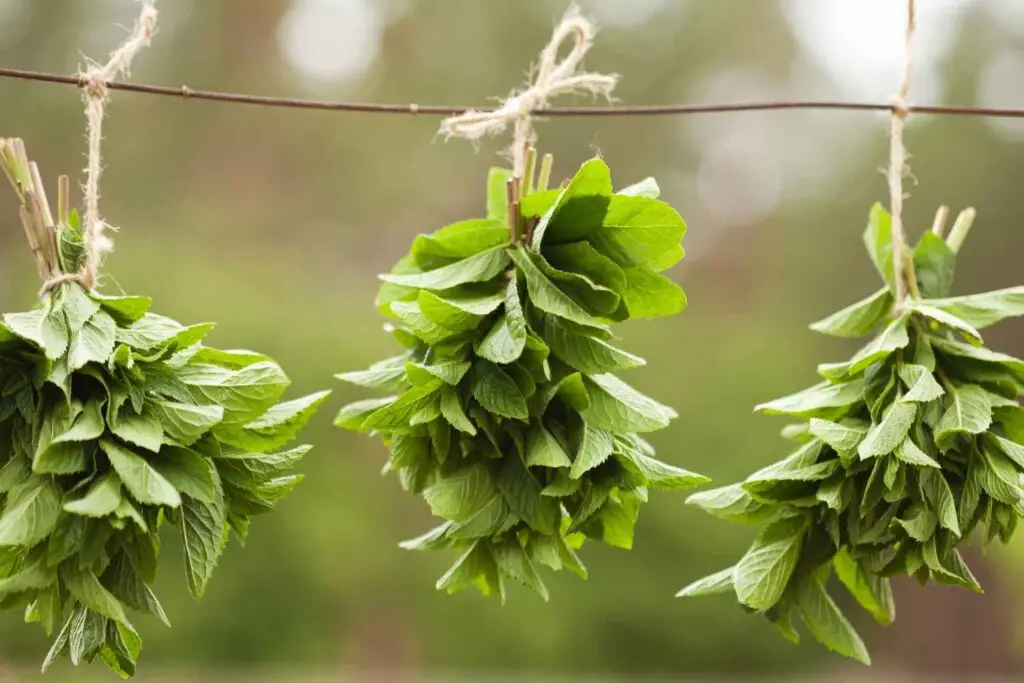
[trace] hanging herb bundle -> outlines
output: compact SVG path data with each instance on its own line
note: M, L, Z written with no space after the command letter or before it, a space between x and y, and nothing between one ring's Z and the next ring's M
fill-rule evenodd
M25 608L25 621L41 623L48 634L58 633L43 668L66 653L75 665L100 657L122 677L133 675L142 640L127 618L130 609L168 620L151 587L157 572L162 527L176 526L183 540L186 575L192 595L201 597L232 531L243 542L252 516L271 510L302 478L291 471L309 446L279 450L292 440L329 391L278 404L289 381L278 365L264 355L246 351L221 351L201 344L213 324L185 325L149 312L151 301L143 296L106 296L81 285L89 251L76 213L67 209L67 178L62 179L55 225L35 165L28 162L21 140L0 140L0 161L21 200L23 222L46 285L39 304L29 312L4 314L0 326L0 563L0 597L4 608Z
M669 205L656 199L659 190L653 179L614 193L608 167L600 158L588 161L562 190L546 190L551 157L546 157L535 192L530 171L522 188L508 170L492 169L488 185L487 218L460 222L416 239L410 251L384 279L377 305L392 321L388 327L407 352L361 371L338 375L349 383L398 392L387 398L361 401L342 408L337 425L382 436L391 453L385 470L397 471L404 489L423 496L433 513L446 521L425 535L402 545L409 549L454 549L460 557L436 585L452 593L469 586L504 598L506 577L548 596L537 565L587 575L575 552L586 537L625 549L631 547L638 510L650 488L685 489L706 479L659 461L639 434L665 428L676 413L623 383L614 373L643 365L644 360L611 345L610 322L669 315L682 311L686 300L680 287L659 273L681 259L684 222Z
M1024 361L985 348L979 330L1012 316L1024 315L1024 287L950 298L956 254L972 222L973 211L964 212L946 241L935 232L925 232L904 263L909 296L902 305L896 305L898 271L893 266L893 224L881 205L873 207L864 242L886 286L874 294L811 326L813 330L840 337L857 337L881 331L847 362L820 365L823 382L798 393L757 407L758 412L794 416L806 421L786 428L784 434L802 443L791 455L734 485L696 494L688 501L715 515L735 522L767 524L738 564L683 588L682 597L733 591L745 609L766 615L790 640L799 638L791 620L797 614L815 638L835 652L870 663L864 644L825 590L832 574L879 623L890 624L896 615L889 577L900 575L982 591L959 552L977 528L990 540L1009 541L1024 510L1024 410L1017 400L1024 392Z

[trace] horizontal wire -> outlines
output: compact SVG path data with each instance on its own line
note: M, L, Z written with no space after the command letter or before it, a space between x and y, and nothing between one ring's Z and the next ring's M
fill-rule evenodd
M285 108L391 114L452 116L472 109L478 111L492 111L494 107L371 103L313 100L193 89L186 85L174 87L130 83L113 81L108 84L108 89L164 96ZM533 112L536 116L551 117L628 116L656 116L779 110L836 110L893 112L893 104L835 101L793 100L784 101L708 104L623 105L568 107L552 107ZM1024 109L944 105L915 105L906 107L910 113L1001 118L1024 118ZM85 87L87 83L82 77L0 67L0 78L6 78L63 84Z

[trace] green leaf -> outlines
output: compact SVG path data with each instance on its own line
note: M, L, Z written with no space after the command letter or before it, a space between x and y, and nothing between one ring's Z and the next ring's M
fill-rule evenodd
M94 398L85 403L82 410L74 420L68 430L54 438L52 443L61 443L90 441L99 438L105 430L105 426L102 409L104 401L98 398Z
M501 293L489 294L481 296L441 296L426 290L420 290L417 297L417 302L423 315L431 322L448 330L459 332L475 329L482 317L491 313L504 303L505 298Z
M223 422L244 422L256 418L277 402L289 383L288 378L276 363L266 361L255 363L236 370L227 369L205 364L188 365L178 371L179 379L187 386L201 403L216 403L224 408L225 414Z
M537 251L544 245L573 242L588 236L599 226L613 191L609 167L603 160L596 158L585 162L558 196L557 201L542 217L534 229L532 247ZM545 200L535 194L523 201L523 211L528 215L534 212L530 204Z
M868 225L864 235L864 243L877 271L888 285L889 291L895 291L895 283L893 267L892 242L892 231L891 216L880 203L876 203L871 208Z
M591 405L582 413L586 423L603 430L614 433L654 431L665 427L678 415L674 410L642 394L612 374L598 374L583 379Z
M456 429L462 432L475 436L477 431L475 426L466 414L462 406L458 391L454 387L446 386L441 389L440 404L440 410L445 419Z
M687 304L686 295L682 288L668 278L644 266L633 266L624 269L628 285L622 295L631 318L642 319L674 315L684 310Z
M506 220L501 221L490 219L473 219L453 224L440 229L429 235L418 235L414 241L411 252L414 261L421 267L427 269L431 268L440 261L467 258L492 248L507 244L510 236Z
M48 568L41 560L24 564L12 574L0 579L0 594L5 596L36 589L44 589L56 582L56 575L52 568Z
M809 422L809 433L819 438L839 453L854 451L867 434L866 425L847 423L838 423L813 417Z
M117 475L113 473L109 473L95 482L84 496L76 500L68 502L63 505L63 510L76 515L99 518L108 516L114 513L122 501L121 482Z
M873 425L858 447L858 453L863 460L892 453L904 440L909 432L917 414L917 406L912 403L895 402L889 406L878 423Z
M636 466L646 480L649 487L662 490L681 491L709 482L710 478L663 462L640 452L629 449L624 452L624 457Z
M54 306L62 308L68 324L69 331L73 337L81 330L84 325L99 309L100 305L96 302L76 283L67 283L59 286L55 298Z
M907 388L907 393L902 396L901 400L905 402L912 402L927 403L941 397L945 392L932 373L927 367L915 364L900 364L898 368L898 374Z
M552 282L535 261L536 257L523 247L508 250L509 256L526 279L530 302L540 310L569 320L577 324L604 329L604 323L594 317Z
M12 313L4 314L2 319L4 324L9 331L21 338L31 342L40 348L49 359L54 360L60 358L68 347L69 341L69 332L66 320L60 307L55 310L49 307L45 309L39 308L23 313Z
M385 282L410 287L432 290L442 290L470 283L488 281L500 275L508 265L508 256L503 246L496 246L448 265L421 273L403 274L383 274L378 277Z
M866 571L862 565L851 557L847 549L843 548L833 558L832 563L838 578L862 607L879 623L886 626L892 624L895 618L895 605L890 580Z
M1002 367L1013 373L1018 380L1024 380L1024 362L1014 357L985 348L936 337L931 337L929 341L934 349L943 355L950 358L964 358L990 364L994 364Z
M466 522L490 501L498 491L486 467L478 464L466 467L441 479L423 491L423 496L433 515L457 522Z
M622 295L627 286L626 274L617 263L597 250L588 241L580 241L544 248L544 257L552 266L563 271L581 273L594 282Z
M555 355L573 367L591 375L608 373L640 367L646 364L644 359L617 348L599 338L588 333L585 328L578 328L556 316L544 316L541 331L542 338Z
M331 391L324 391L275 405L257 419L244 425L228 425L213 427L214 433L221 442L245 450L263 452L281 447L293 440L295 436L309 421L326 398L330 395Z
M935 534L937 523L937 517L931 510L923 508L917 508L916 506L909 509L908 513L908 517L903 519L896 519L895 522L904 529L910 538L921 543L927 542Z
M877 361L883 360L899 349L903 349L909 345L909 337L907 331L908 317L903 315L893 321L874 339L857 352L850 362L848 374L855 375Z
M976 461L980 465L979 476L980 487L993 498L1006 504L1019 507L1024 494L1021 488L1021 480L1020 475L1010 460L997 450L992 448L982 448L981 453L981 458Z
M368 431L366 424L369 418L383 408L393 405L396 400L396 396L379 399L369 399L353 402L341 408L334 421L335 426L358 431Z
M336 378L349 383L368 388L374 388L397 389L405 376L405 367L408 357L404 354L383 360L373 364L366 370L335 374Z
M84 367L88 362L104 363L109 359L114 350L116 324L113 318L102 310L98 310L83 326L80 331L72 336L68 353L68 365L72 371Z
M32 547L46 538L56 527L61 508L61 489L48 477L34 476L25 484L14 489L8 496L0 522L0 546L21 546Z
M191 593L198 599L203 595L225 545L227 528L226 511L221 483L215 469L211 468L215 493L213 502L209 503L193 498L187 495L182 498L181 514L181 525L186 572Z
M726 520L744 523L759 523L773 518L775 513L770 507L753 499L749 492L744 489L740 483L692 494L685 503L698 506L710 514Z
M543 488L518 458L508 458L496 480L496 484L509 508L514 514L525 522L532 529L540 533L548 535L555 533L559 516L559 505L553 498L541 496Z
M949 448L956 437L962 434L970 435L984 433L992 423L992 411L991 402L986 391L975 385L952 387L946 400L946 409L935 429L935 440L940 449L945 450Z
M73 597L87 608L97 613L120 623L129 624L124 607L100 582L96 575L90 571L74 570L69 570L61 572L61 577Z
M111 421L110 428L113 434L128 443L145 449L152 452L158 452L163 442L163 426L156 410L147 404L142 413L138 414L122 410L117 414L117 418Z
M526 399L513 379L501 368L489 362L480 360L475 363L471 380L471 389L473 396L486 411L504 417L526 421L529 416Z
M947 296L952 286L955 273L956 255L948 245L945 240L932 232L926 231L919 240L913 251L913 258L919 289L924 298L943 297Z
M797 597L797 602L802 620L815 638L829 649L840 654L857 660L866 665L870 665L870 657L862 640L829 596L820 582L815 578L809 578L800 582Z
M859 337L867 335L884 319L891 309L894 300L888 288L882 288L870 296L849 306L826 318L810 325L810 329L821 333L839 337Z
M451 386L457 386L473 365L467 361L444 361L432 364L427 364L407 362L405 367L407 376L413 385L428 386L436 384L436 378Z
M584 423L581 429L577 448L569 475L573 479L579 479L587 472L604 463L611 455L614 445L611 435L606 432Z
M1012 317L1024 316L1024 287L1014 287L985 293L958 297L932 299L922 302L954 316L977 329L982 329Z
M534 566L524 550L512 539L492 546L492 553L499 570L503 574L532 590L542 597L545 601L549 601L549 594L543 582L538 575Z
M611 316L616 315L622 305L622 299L617 293L606 287L599 285L586 276L575 272L566 272L553 267L543 255L527 251L527 255L532 259L533 265L560 290L590 314L601 316Z
M140 296L105 295L94 291L89 293L90 297L99 304L121 325L129 325L141 319L148 311L152 303L152 298Z
M543 425L540 421L536 421L531 423L527 437L526 454L526 466L531 467L538 466L552 468L569 468L574 464L557 440Z
M215 501L216 493L212 466L208 460L189 448L167 447L162 450L159 457L153 460L152 466L179 492L208 504Z
M943 325L964 335L975 343L980 345L983 341L979 332L967 322L942 309L929 305L925 302L910 302L907 307L916 313L936 323Z
M220 405L196 405L156 399L151 403L165 433L176 442L184 446L191 445L223 419L224 411Z
M125 487L138 502L175 507L181 506L181 498L177 490L155 469L144 458L127 448L123 447L108 439L102 439L99 446L106 454Z
M921 488L927 501L936 515L940 525L958 537L962 534L958 521L955 500L951 489L944 475L938 469L926 469L919 473Z
M912 439L909 435L897 447L893 453L897 459L903 462L917 467L934 468L940 468L940 464L926 454Z
M526 322L520 302L516 280L513 275L506 286L506 294L504 312L488 333L475 347L477 355L495 363L508 364L517 361L523 353L528 335Z
M803 517L782 520L772 523L761 532L736 566L733 580L737 596L740 602L754 610L763 611L771 608L780 600L792 575L801 552L807 524Z
M730 592L734 589L734 578L735 567L730 567L698 580L688 585L679 591L675 597L697 597L720 594Z
M600 229L590 237L595 247L623 266L639 265L651 262L678 246L686 231L686 224L679 214L669 205L658 200L618 195L610 198Z
M754 410L761 413L790 415L800 417L823 416L833 412L829 409L844 408L858 402L864 397L865 385L862 379L838 384L823 382L800 392L756 406Z

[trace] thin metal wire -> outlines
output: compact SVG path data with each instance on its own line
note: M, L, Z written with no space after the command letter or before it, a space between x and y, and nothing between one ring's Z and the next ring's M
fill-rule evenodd
M469 106L370 103L314 100L193 89L188 86L173 87L113 81L108 84L108 89L155 95L273 107L335 111L389 114L451 116L468 110L487 111L492 109ZM834 110L892 112L894 108L890 103L878 103L803 100L787 100L766 102L609 106L551 107L533 113L542 117L569 117L660 116L782 110ZM1024 109L1018 109L949 105L913 105L906 108L910 113L961 116L979 116L997 118L1024 118ZM71 85L81 88L88 84L80 77L0 67L0 78L6 78Z

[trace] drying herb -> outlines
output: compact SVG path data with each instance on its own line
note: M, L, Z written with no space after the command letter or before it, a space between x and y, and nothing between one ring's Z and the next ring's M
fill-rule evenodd
M665 428L676 412L635 390L612 373L644 365L644 360L612 345L611 322L676 314L686 306L683 290L660 273L680 260L685 224L675 210L657 199L658 185L650 179L615 193L607 165L600 158L587 162L563 189L546 190L551 160L545 157L535 191L531 169L524 184L503 169L492 169L488 185L486 218L464 221L416 238L410 252L386 276L377 301L380 311L392 320L387 327L407 351L364 370L338 376L360 386L392 390L393 396L356 402L340 410L338 426L381 435L391 453L384 471L396 471L405 490L423 496L433 514L446 521L423 536L402 544L407 549L453 549L459 557L436 586L451 593L470 586L505 599L505 578L521 583L548 598L537 565L587 574L575 551L587 538L630 549L639 508L652 488L685 490L706 478L661 462L639 434Z
M28 312L3 314L0 331L0 593L3 608L24 608L26 622L40 622L48 634L58 633L43 668L66 653L75 665L99 657L124 678L132 675L143 642L127 617L130 609L168 620L151 586L157 573L162 527L176 526L183 540L186 576L193 596L201 597L232 531L243 542L252 516L269 511L301 481L292 470L309 446L281 450L306 423L329 391L278 404L289 381L278 365L258 352L217 350L201 344L213 324L183 325L149 311L151 300L140 296L112 296L85 289L76 279L87 249L76 212L66 210L66 178L63 183L55 228L34 165L29 165L20 141L0 141L0 158L23 204L22 217L41 271L48 283L38 305Z
M766 525L738 564L683 588L682 597L733 592L746 610L766 615L791 641L799 638L792 619L797 615L816 639L835 652L870 663L865 645L828 594L826 586L832 574L880 624L891 624L896 613L889 578L900 575L982 591L959 551L976 529L989 540L1009 541L1024 510L1024 408L1017 402L1024 390L1024 361L985 348L979 330L1009 317L1024 315L1024 287L950 298L957 253L974 215L966 211L947 239L927 231L904 260L910 298L896 306L891 217L879 204L872 211L864 243L886 287L810 327L837 337L861 337L880 330L849 362L822 364L818 370L824 381L799 393L758 406L757 412L797 417L805 422L787 427L783 433L801 444L790 456L751 475L742 483L695 494L688 501L726 520Z

